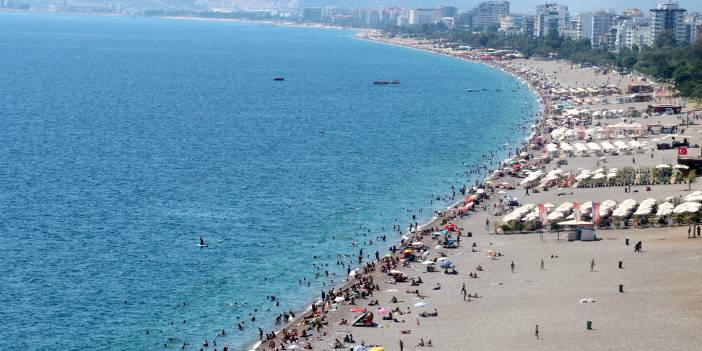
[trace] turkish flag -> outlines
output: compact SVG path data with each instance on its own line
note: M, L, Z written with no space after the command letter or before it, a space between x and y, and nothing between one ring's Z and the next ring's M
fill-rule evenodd
M688 154L687 150L688 149L684 147L680 147L679 149L678 147L678 153L676 154L681 155L686 155Z

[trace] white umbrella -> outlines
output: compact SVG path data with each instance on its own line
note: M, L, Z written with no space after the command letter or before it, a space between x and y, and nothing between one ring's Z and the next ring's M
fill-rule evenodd
M685 165L679 164L677 164L672 167L675 169L685 169L685 170L689 169L689 167Z
M656 214L658 216L666 216L672 213L674 206L673 204L668 202L664 202L658 206L658 210Z
M694 202L686 202L677 206L673 209L673 213L678 214L691 213L695 213L699 211L702 206L702 204Z
M659 164L654 167L657 169L666 169L671 167L670 165L664 164Z
M422 301L416 303L415 302L414 307L423 307L427 306L427 303Z

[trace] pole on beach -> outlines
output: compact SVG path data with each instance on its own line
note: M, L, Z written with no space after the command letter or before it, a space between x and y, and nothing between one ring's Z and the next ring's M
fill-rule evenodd
M618 267L619 269L623 269L623 261L619 261L618 263Z
M619 291L620 293L624 293L624 286L625 285L621 284L619 286Z

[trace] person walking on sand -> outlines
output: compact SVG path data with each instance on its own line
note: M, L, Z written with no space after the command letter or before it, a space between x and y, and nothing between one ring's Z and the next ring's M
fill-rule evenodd
M399 340L399 343L400 351L403 351L404 349L404 344L402 340Z
M539 339L539 330L538 323L535 328L535 333L536 339Z
M541 259L540 264L540 270L543 271L545 270L545 264L543 259Z
M634 248L635 248L634 252L636 253L640 253L642 248L642 241L638 241L640 242L637 242Z
M594 272L595 266L595 261L596 260L592 259L590 265L590 272Z
M515 270L515 265L513 261L512 261L510 265L511 271L513 274Z

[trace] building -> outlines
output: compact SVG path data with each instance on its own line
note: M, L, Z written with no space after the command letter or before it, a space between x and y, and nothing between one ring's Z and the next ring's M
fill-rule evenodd
M323 12L321 7L306 7L302 9L302 21L305 22L321 22L322 20L322 12Z
M458 13L458 9L455 7L448 6L450 7L440 7L436 9L435 10L435 14L436 18L440 18L449 17L454 18L456 17Z
M536 13L534 33L535 36L540 37L546 36L550 31L555 30L560 34L567 29L570 19L567 6L554 3L547 3L542 5L538 5L536 8Z
M501 17L509 15L509 11L510 3L507 1L486 1L480 3L471 11L472 17L471 23L473 28L482 27L487 27L491 25L501 25Z
M426 9L417 8L409 10L409 22L408 20L409 25L416 25L431 24L435 23L437 19L434 14L436 14L434 9Z
M585 39L590 41L592 46L596 48L605 48L609 47L609 41L615 13L610 10L595 10L595 11L583 13L579 16L580 20L578 22L578 39Z
M504 35L509 36L523 34L521 35L533 36L534 22L534 16L519 14L510 14L501 17L500 21L500 25L499 32Z
M674 35L676 42L680 43L689 42L688 32L689 33L688 27L685 23L685 16L686 10L679 7L678 3L671 0L668 0L656 6L658 7L650 10L651 15L650 36L649 40L652 44L658 35L665 31L670 30Z

